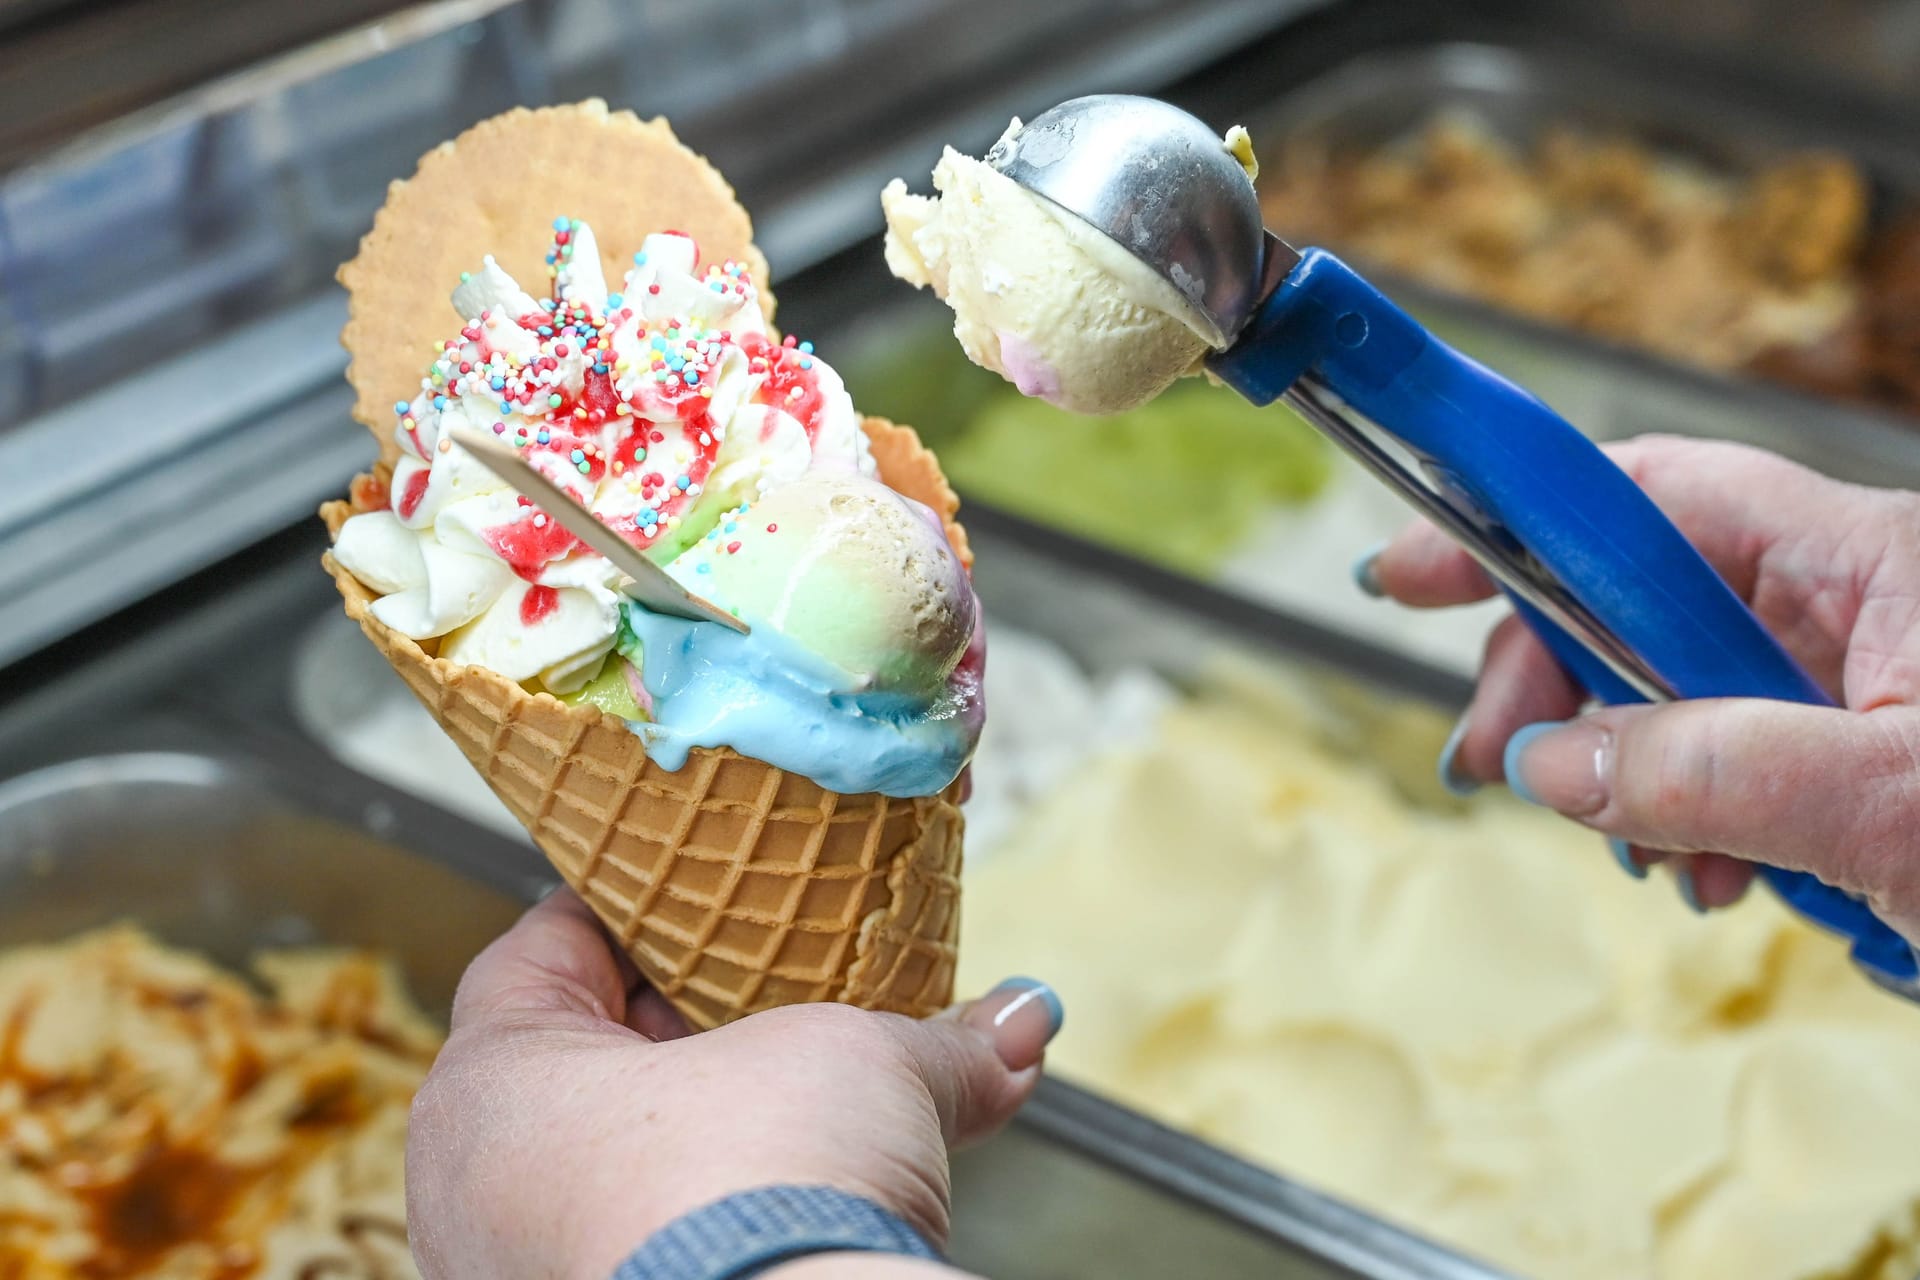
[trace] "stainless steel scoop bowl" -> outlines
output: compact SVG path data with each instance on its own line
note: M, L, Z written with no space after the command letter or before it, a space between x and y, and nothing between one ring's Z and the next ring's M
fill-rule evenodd
M1230 345L1252 315L1277 265L1290 269L1296 255L1265 232L1252 181L1218 134L1197 117L1160 100L1132 95L1094 95L1069 100L1038 115L987 153L986 164L1109 236L1170 283L1214 330L1205 336L1216 350Z

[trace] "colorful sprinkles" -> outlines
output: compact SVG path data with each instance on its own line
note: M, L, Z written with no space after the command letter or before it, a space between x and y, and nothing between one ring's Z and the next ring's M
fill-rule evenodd
M744 373L749 382L745 400L790 412L811 436L817 432L821 398L811 375L813 346L788 337L778 346L756 334L715 327L700 318L735 314L757 299L746 265L730 259L707 267L693 279L698 298L689 298L682 283L666 294L646 251L636 252L626 286L597 299L597 272L583 288L572 269L576 249L593 238L580 219L556 216L545 260L552 293L523 316L483 309L445 343L421 379L421 398L393 406L404 443L427 462L452 447L439 433L441 415L464 414L520 450L552 455L552 465L584 478L575 491L611 526L642 547L677 529L714 465L728 426L711 412L717 386ZM489 539L519 574L533 580L545 565L580 546L523 497L513 508L521 514ZM738 554L739 505L706 535L719 552Z

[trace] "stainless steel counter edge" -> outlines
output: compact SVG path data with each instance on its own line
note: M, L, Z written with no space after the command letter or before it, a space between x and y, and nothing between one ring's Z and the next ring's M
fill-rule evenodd
M0 665L13 661L162 588L313 511L327 498L344 494L347 482L373 455L372 441L348 417L351 401L337 335L345 314L343 298L319 298L24 425L0 442L0 573Z
M29 654L301 518L344 485L372 455L371 443L350 420L337 335L345 314L343 300L331 290L10 430L0 445L0 602L0 666ZM755 214L760 241L781 278L872 236L879 226L878 190L890 176L924 174L943 144L985 146L1012 116L1095 88L1171 81L1326 0L1230 0L1199 15L1186 10L1139 28L1119 48L1090 38L1088 52L1046 61L1038 71L1010 79L933 124L834 167L828 175ZM380 26L345 35L124 122L126 137L180 113L281 90L299 78L391 51L398 40L426 36L497 6L476 0L446 0ZM110 145L122 129L73 144L76 152ZM85 456L76 456L75 439L88 440Z

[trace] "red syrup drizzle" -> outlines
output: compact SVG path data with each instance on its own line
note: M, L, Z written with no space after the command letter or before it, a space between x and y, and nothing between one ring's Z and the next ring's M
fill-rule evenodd
M709 398L701 394L700 387L676 378L646 386L642 396L679 417L686 444L693 454L683 465L666 455L667 439L658 422L636 415L632 429L616 449L615 456L639 478L641 500L656 513L655 531L665 531L667 518L684 513L711 472L721 444L719 425L713 416ZM624 522L623 534L643 548L655 540L644 535L645 524L636 516ZM636 450L647 449L647 457L636 462ZM682 475L689 483L683 490L677 482Z
M522 598L519 607L520 620L524 626L532 627L552 614L558 607L558 592L554 587L535 584L529 587Z
M569 554L583 546L570 532L522 498L523 514L515 521L486 530L485 541L516 575L529 582L536 582L548 563Z
M750 372L764 375L764 380L755 397L755 403L782 410L799 421L810 443L816 441L825 400L815 369L801 367L801 360L811 361L810 354L799 352L788 338L788 345L774 344L763 334L745 334L738 339L739 346L748 358Z
M615 416L619 398L613 387L610 373L597 372L590 366L584 377L584 387L580 397L580 406L588 409L586 421L598 426ZM612 354L608 351L604 356L610 359Z
M397 513L402 520L411 519L424 499L430 483L430 470L425 467L411 474L397 503Z

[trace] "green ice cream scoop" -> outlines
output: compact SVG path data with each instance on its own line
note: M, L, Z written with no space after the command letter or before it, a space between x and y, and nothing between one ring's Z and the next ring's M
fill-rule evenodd
M931 696L946 682L968 646L974 625L972 590L964 570L936 516L877 481L846 471L803 475L726 517L712 532L674 562L671 572L691 589L757 626L770 626L874 688Z

